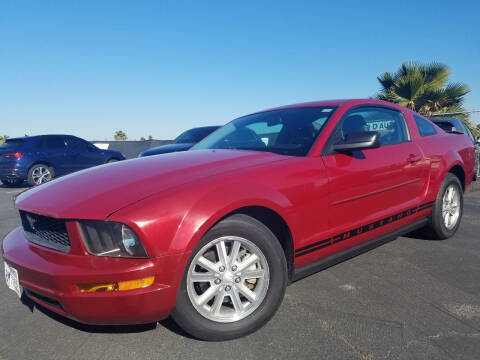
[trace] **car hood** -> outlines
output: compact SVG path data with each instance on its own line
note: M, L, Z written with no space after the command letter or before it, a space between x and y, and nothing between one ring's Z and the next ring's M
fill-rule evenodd
M174 152L181 151L185 151L191 148L194 144L192 143L174 143L170 144L156 147L149 149L146 150L141 153L140 156L148 156L152 155L169 153Z
M287 157L271 153L233 150L198 150L192 151L170 153L163 156L145 157L103 165L77 172L30 189L16 196L15 205L17 209L58 218L85 219L105 219L111 214L124 207L154 194L206 178L230 172L243 171L247 168L285 159Z

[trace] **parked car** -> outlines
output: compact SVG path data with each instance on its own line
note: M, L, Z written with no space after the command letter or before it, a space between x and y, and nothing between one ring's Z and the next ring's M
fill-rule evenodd
M224 340L239 337L257 330L272 317L282 302L287 284L424 226L436 240L449 238L457 231L462 216L463 195L473 179L474 149L466 135L446 133L427 119L408 109L378 100L336 100L293 105L260 112L239 118L221 128L188 151L138 159L86 170L19 194L15 201L23 225L4 237L2 253L5 261L8 286L21 295L21 287L32 300L59 314L90 324L129 324L154 322L170 315L189 334L204 340Z
M140 153L138 156L141 157L153 155L162 154L181 151L185 151L189 149L198 142L203 139L221 126L209 126L205 127L192 128L184 132L175 139L173 143L152 148L146 150Z
M477 180L480 176L480 138L476 139L468 127L461 119L457 118L447 118L435 119L431 119L434 123L445 131L450 132L454 131L463 133L467 135L475 146L476 157L474 176L473 180Z
M42 184L56 177L101 164L126 159L119 151L102 150L82 139L71 135L42 135L36 136L7 139L0 147L0 181L7 186L20 186L26 179L31 186Z

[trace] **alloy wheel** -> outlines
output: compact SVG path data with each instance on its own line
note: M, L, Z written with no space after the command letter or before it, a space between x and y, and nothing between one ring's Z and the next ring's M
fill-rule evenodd
M253 243L245 238L234 236L224 236L211 241L198 252L192 261L187 274L187 290L189 299L196 310L207 319L217 322L235 322L248 316L260 306L266 295L269 283L269 269L267 261L261 250Z
M52 179L52 175L51 170L44 166L38 166L33 170L32 175L33 181L38 185L42 184L51 180Z
M445 227L450 230L455 227L459 218L460 212L460 196L457 188L453 185L447 186L447 188L443 196L442 205L442 215L444 222Z

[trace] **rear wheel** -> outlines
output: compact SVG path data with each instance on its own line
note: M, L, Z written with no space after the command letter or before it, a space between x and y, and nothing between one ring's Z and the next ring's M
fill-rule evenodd
M441 240L449 238L455 234L459 227L463 211L463 189L459 180L455 175L448 173L445 177L440 187L432 212L429 217L429 222L427 227L435 236L435 238Z
M5 186L9 187L13 187L20 186L23 182L23 180L21 179L2 179L0 180Z
M28 181L29 185L33 186L42 184L49 181L53 179L55 174L53 168L50 167L44 164L37 164L33 166L29 169L28 176Z
M172 317L186 332L200 339L218 341L241 337L255 331L265 324L274 314L282 302L287 282L287 268L285 256L277 238L264 224L246 215L237 214L225 219L213 227L202 239L193 252L187 266L180 286L175 309L172 313Z

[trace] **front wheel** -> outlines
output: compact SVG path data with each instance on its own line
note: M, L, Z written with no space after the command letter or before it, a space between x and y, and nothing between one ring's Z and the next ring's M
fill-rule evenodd
M434 234L436 239L441 240L449 238L455 234L459 227L463 211L463 188L458 178L454 175L448 172L442 183L432 210L427 227Z
M240 337L256 331L272 317L282 302L287 282L287 268L285 256L278 239L264 224L246 215L236 214L222 221L209 230L192 253L179 288L176 306L171 316L185 331L199 339L214 341L226 340Z

